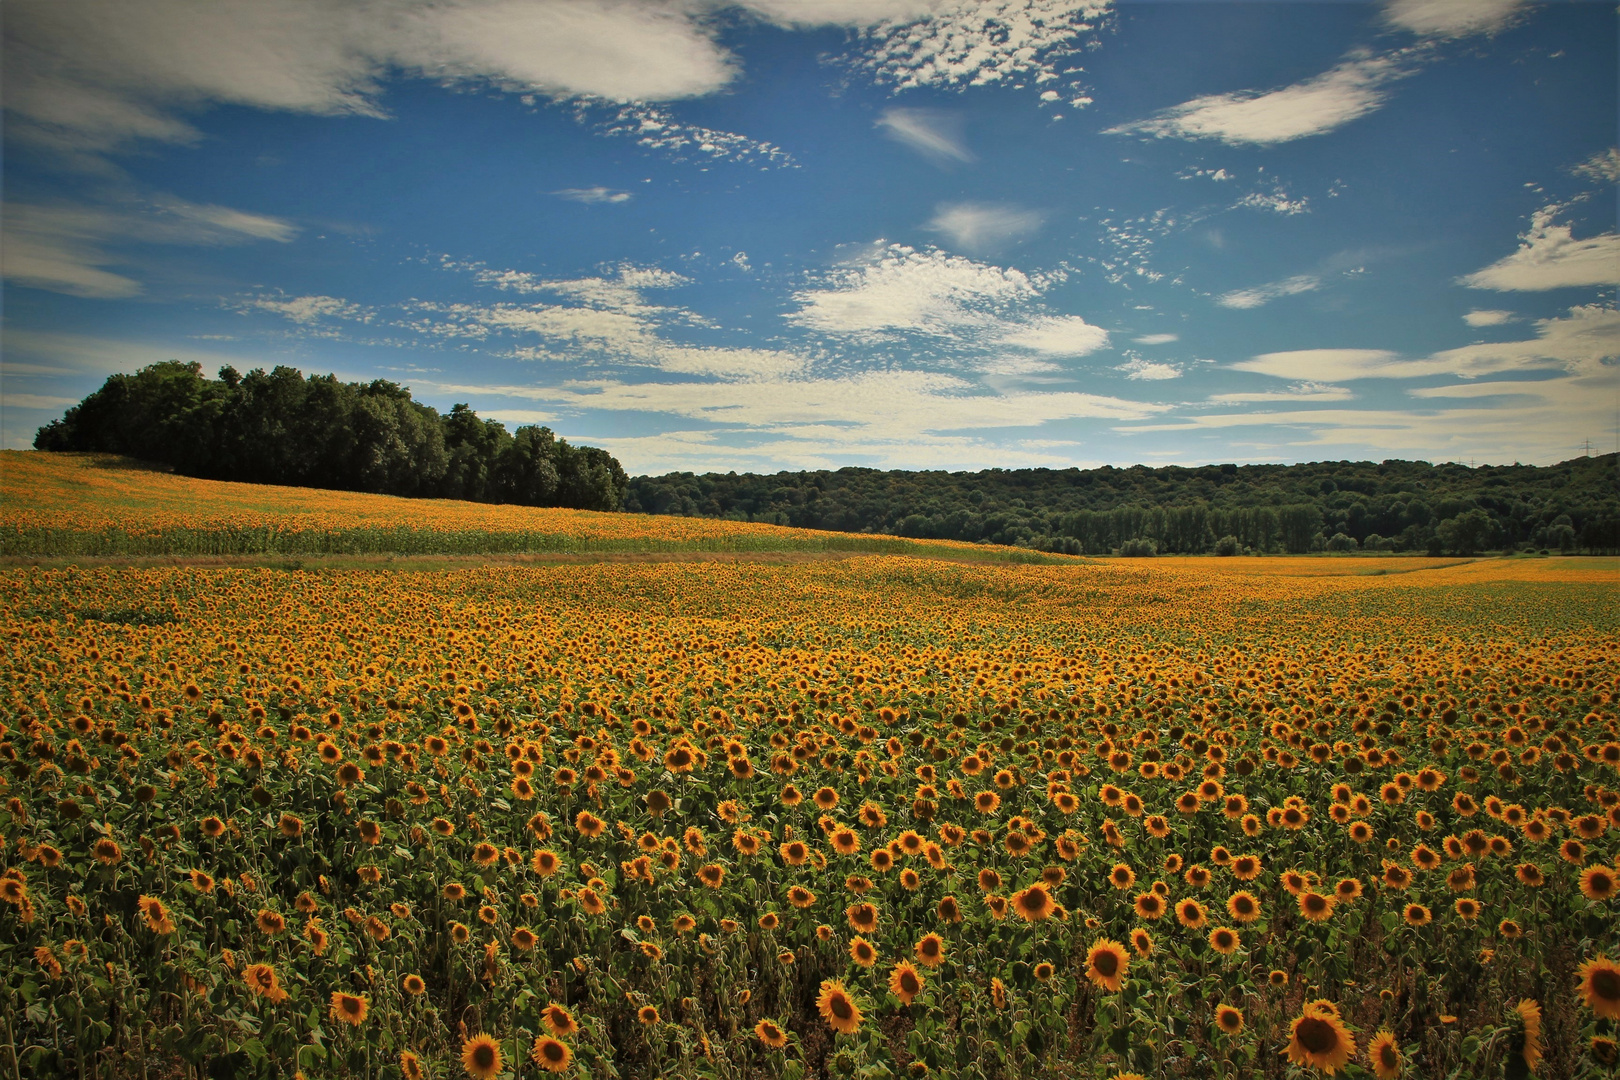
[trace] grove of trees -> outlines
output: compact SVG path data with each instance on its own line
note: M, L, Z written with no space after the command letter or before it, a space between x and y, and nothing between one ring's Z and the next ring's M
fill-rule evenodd
M170 361L110 377L103 386L36 433L36 449L117 453L171 466L180 473L201 478L488 502L617 511L629 480L617 460L601 448L571 445L544 426L524 426L511 433L499 422L481 419L465 404L456 404L447 416L413 399L409 391L391 382L345 383L330 375L306 377L295 368L255 369L244 375L227 366L212 380L196 365Z

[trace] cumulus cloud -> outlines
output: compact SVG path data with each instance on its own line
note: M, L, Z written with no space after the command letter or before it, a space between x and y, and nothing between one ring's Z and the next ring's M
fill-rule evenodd
M1392 83L1412 71L1399 55L1354 57L1307 81L1267 92L1244 91L1200 97L1162 111L1150 118L1106 129L1106 134L1143 134L1160 138L1213 139L1232 145L1271 145L1329 132L1377 109L1384 103Z
M893 107L885 110L874 125L887 136L913 149L938 162L972 162L976 158L964 143L961 117L936 110Z
M1018 347L1049 355L1083 356L1108 345L1109 336L1107 332L1077 316L1043 316L1030 319L1011 328L997 339L1000 344Z
M1279 298L1316 290L1323 284L1318 276L1308 274L1294 276L1280 281L1250 288L1230 291L1217 298L1217 303L1225 307L1243 310L1256 308Z
M1494 33L1506 26L1526 5L1525 0L1390 0L1385 9L1385 18L1390 24L1425 38L1443 39Z
M1007 205L972 203L941 204L927 226L931 230L945 234L956 246L975 253L994 251L1007 244L1035 233L1042 224L1042 215L1038 212Z
M213 246L264 241L289 242L298 229L283 219L167 197L131 198L95 207L77 203L6 203L0 217L0 272L11 283L89 298L122 298L140 294L143 286L134 278L105 268L128 262L113 249L124 243Z
M1081 49L1081 38L1095 31L1112 6L1110 0L935 0L929 3L824 4L817 0L794 4L775 4L767 0L748 0L755 8L790 7L813 10L848 8L851 23L867 26L860 65L895 88L938 87L962 89L972 86L1038 84L1060 79L1062 60ZM872 16L894 11L873 24Z
M1248 194L1237 202L1236 206L1258 209L1286 216L1291 216L1307 212L1309 208L1309 200L1303 197L1296 199L1291 198L1283 191L1274 191L1268 193L1256 192Z
M936 251L921 252L902 245L891 245L860 261L827 274L820 288L798 291L793 297L799 308L785 317L791 324L823 332L869 338L887 336L900 331L946 336L996 323L995 310L1037 298L1040 286L1019 270L1001 268Z
M1161 381L1180 377L1183 373L1179 366L1166 363L1149 361L1141 358L1135 358L1122 365L1117 366L1115 370L1124 371L1129 379L1147 381Z
M1485 268L1460 279L1462 283L1474 288L1502 291L1545 291L1557 288L1620 285L1620 234L1610 232L1582 240L1576 240L1569 225L1553 223L1562 208L1554 203L1537 211L1517 250Z
M568 200L589 204L604 203L622 203L630 200L632 196L628 191L611 189L603 186L595 186L587 188L567 188L554 191L549 194Z

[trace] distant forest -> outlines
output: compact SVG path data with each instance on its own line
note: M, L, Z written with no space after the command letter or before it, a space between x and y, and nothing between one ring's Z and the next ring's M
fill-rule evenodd
M391 382L341 383L332 375L307 377L285 365L241 374L232 367L221 368L216 379L205 378L200 365L169 361L115 376L59 419L38 430L36 449L117 453L167 465L180 473L200 478L487 502L617 511L629 480L617 460L603 449L571 445L544 426L524 426L511 433L499 422L481 419L465 404L456 404L447 416L414 400L408 390Z
M1366 550L1448 554L1509 550L1620 552L1620 490L1617 486L1617 454L1574 459L1551 467L1434 465L1413 461L1331 462L1291 465L993 470L968 473L884 471L863 468L767 474L679 474L632 478L623 506L632 511L761 521L803 527L1006 544L1077 554L1221 554Z
M630 478L607 450L570 444L542 426L507 428L459 403L443 416L393 382L346 383L284 367L241 374L228 366L209 379L198 365L171 361L113 377L35 437L38 450L117 452L202 478L501 503L749 520L808 528L1004 544L1075 554L1213 554L1390 551L1449 554L1523 550L1620 553L1620 491L1617 454L1572 459L1553 466L1468 466L1396 460L1273 465L907 472L861 468L772 474L676 474Z

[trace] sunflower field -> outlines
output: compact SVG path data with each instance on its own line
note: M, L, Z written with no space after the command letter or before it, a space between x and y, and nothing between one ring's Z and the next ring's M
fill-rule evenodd
M809 563L620 563L435 570L20 566L0 570L0 1075L103 1077L727 1077L1594 1077L1614 1074L1620 1010L1620 593L1602 560L1380 561L1288 559L985 566L892 555Z

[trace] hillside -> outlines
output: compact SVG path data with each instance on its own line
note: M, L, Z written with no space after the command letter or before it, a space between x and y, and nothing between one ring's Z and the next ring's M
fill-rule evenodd
M0 451L0 557L145 556L599 554L630 553L883 553L994 561L1044 561L1056 558L1027 551L781 527L768 524L492 504L205 480L178 476L130 459L109 455Z
M1196 554L1217 550L1224 536L1229 550L1300 553L1318 549L1415 551L1433 554L1526 548L1602 552L1620 551L1620 494L1615 453L1547 465L1479 466L1400 461L1197 467L988 470L969 473L886 471L862 468L768 474L677 474L632 478L623 505L629 510L938 539L1011 544L1072 553L1107 554L1135 541L1161 553Z

